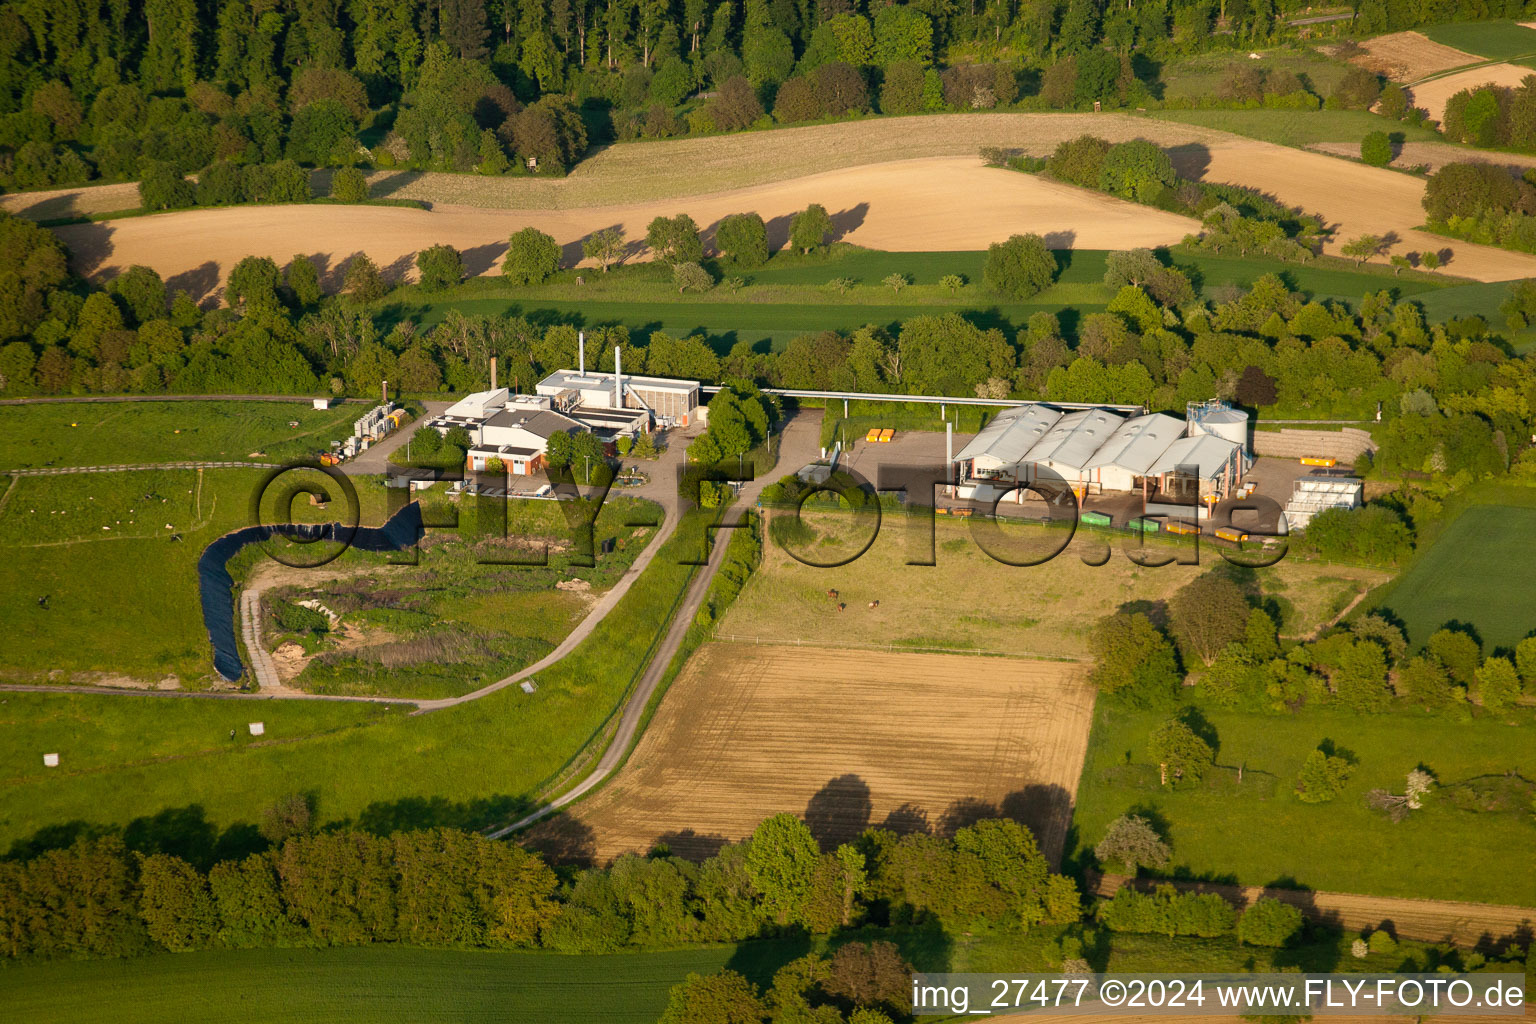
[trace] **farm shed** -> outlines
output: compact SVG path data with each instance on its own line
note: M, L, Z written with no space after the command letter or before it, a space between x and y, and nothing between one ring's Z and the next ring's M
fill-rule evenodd
M1013 477L1029 452L1062 416L1062 412L1043 405L1028 405L1006 409L999 413L955 456L954 461L962 466L961 479L975 477Z
M1037 467L1045 467L1080 489L1089 489L1089 464L1099 450L1124 422L1120 414L1104 409L1090 409L1064 414L1025 457L1030 465L1030 479L1038 478Z
M1141 489L1151 467L1184 432L1185 424L1174 417L1159 413L1129 418L1111 435L1088 462L1085 468L1092 472L1092 480L1103 490L1128 491Z
M1176 440L1149 469L1147 475L1158 479L1158 494L1155 500L1158 504L1179 504L1186 507L1176 509L1172 514L1187 514L1189 503L1200 504L1199 515L1208 515L1210 499L1220 500L1230 494L1244 472L1245 464L1242 446L1212 434L1204 433ZM1193 489L1176 478L1180 469L1191 470L1194 475ZM1148 513L1154 512L1153 502L1148 503Z

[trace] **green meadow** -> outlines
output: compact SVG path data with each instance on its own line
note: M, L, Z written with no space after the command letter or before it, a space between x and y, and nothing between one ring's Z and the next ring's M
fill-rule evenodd
M1078 857L1084 857L1118 815L1136 812L1160 824L1172 849L1171 874L1251 885L1284 885L1386 896L1536 905L1536 872L1531 871L1529 853L1536 836L1530 812L1536 777L1536 715L1529 708L1516 713L1517 726L1479 716L1467 722L1401 708L1368 716L1323 707L1280 716L1201 707L1217 738L1217 770L1199 784L1164 788L1147 752L1148 738L1168 714L1115 708L1102 700L1098 705L1073 817ZM1359 762L1343 793L1330 803L1306 804L1293 794L1296 777L1307 755L1325 741L1348 751ZM1440 782L1420 809L1398 824L1366 805L1365 794L1377 786L1401 794L1407 773L1421 764L1431 770Z
M215 401L157 401L149 399L126 402L52 402L0 406L0 472L15 469L192 461L275 461L314 454L329 447L329 441L350 435L352 422L368 407L362 403L345 403L327 410L315 410L306 399L287 402Z

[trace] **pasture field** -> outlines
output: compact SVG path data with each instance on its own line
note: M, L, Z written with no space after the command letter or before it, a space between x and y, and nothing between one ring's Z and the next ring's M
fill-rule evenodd
M1423 29L1424 35L1435 42L1489 59L1503 60L1536 56L1536 30L1510 20L1490 20L1435 25Z
M17 639L0 650L0 679L12 682L52 681L128 685L198 685L214 676L198 593L196 566L205 546L230 530L250 524L250 500L268 471L253 469L221 468L200 470L156 470L16 477L0 512L0 615ZM383 521L384 494L380 478L355 478L363 524ZM319 522L336 518L336 511L313 510L298 502L295 514Z
M1018 567L995 561L975 541L971 526L936 516L933 566L906 564L928 550L917 520L890 514L882 521L877 538L865 554L838 568L814 568L791 557L776 540L765 545L764 560L721 623L720 633L783 642L874 644L912 648L931 647L1023 656L1082 658L1088 655L1087 638L1096 620L1129 603L1163 601L1190 579L1222 562L1208 544L1200 550L1201 565L1171 564L1153 569L1132 563L1121 550L1124 538L1080 531L1062 554L1041 565ZM1310 630L1367 587L1383 583L1389 576L1378 570L1312 563L1290 557L1265 570L1239 570L1240 578L1284 610L1283 632L1299 634ZM987 541L1005 555L1060 542L1055 534L1044 540L1041 527L1009 523L1000 542ZM1104 565L1085 565L1083 557L1101 557L1106 541L1114 546ZM836 589L847 609L839 615L827 590ZM836 547L827 554L845 555L850 549Z
M583 836L585 856L602 863L625 851L645 852L661 841L684 856L705 856L721 842L743 839L765 818L785 810L803 816L825 849L851 840L871 824L906 830L922 825L946 831L1001 812L1031 825L1049 859L1059 858L1094 701L1083 667L1074 663L827 648L711 643L701 648L677 677L624 768L609 784L530 839L537 847L541 832Z
M232 529L249 523L249 498L265 471L249 469L143 471L17 478L0 515L0 615L12 640L0 649L0 678L15 682L40 681L110 682L125 677L140 680L202 680L212 675L207 634L202 621L195 565L208 543Z
M327 448L330 441L351 434L351 424L369 407L362 403L345 403L328 410L314 410L306 399L289 402L184 401L80 402L50 402L22 405L0 405L0 470L189 461L277 461L314 454Z
M249 825L277 798L296 791L314 794L320 822L347 821L381 829L436 826L481 827L513 820L559 778L614 714L667 623L694 568L679 562L698 540L685 522L613 610L567 658L538 676L535 694L513 686L466 704L419 716L379 714L357 728L318 733L264 746L237 744L170 761L149 760L149 739L125 740L117 757L90 773L19 781L0 790L0 848L67 821L116 827L170 817L191 820L195 836L212 836ZM34 720L55 717L46 695L11 693L5 708L17 735L25 735ZM202 714L189 699L154 698L167 733L184 728L179 722ZM119 696L100 696L105 716ZM201 641L195 656L206 665L206 640Z
M1529 806L1536 789L1536 716L1527 708L1516 713L1517 725L1482 717L1463 722L1404 709L1368 716L1323 707L1281 716L1202 708L1218 739L1217 769L1199 785L1172 789L1160 786L1157 768L1147 753L1148 738L1168 714L1117 709L1101 701L1098 705L1073 821L1077 857L1086 856L1113 819L1130 810L1162 823L1173 854L1170 873L1250 885L1290 884L1328 891L1536 906L1536 871L1531 870L1529 852L1536 837ZM1343 793L1330 803L1305 804L1293 795L1295 779L1307 754L1325 740L1350 752L1359 762ZM1375 787L1401 793L1407 773L1422 764L1439 779L1423 808L1397 824L1365 804L1365 793ZM1468 871L1469 863L1490 869Z
M1470 624L1481 638L1485 655L1501 648L1510 648L1536 629L1536 612L1531 603L1531 584L1536 575L1536 508L1483 503L1468 508L1452 521L1434 542L1374 604L1400 617L1412 645L1421 645L1439 628L1453 622Z
M36 693L24 695L6 694L6 703L0 706L0 786L86 775L134 764L197 758L346 730L410 710L377 703L278 700L260 703L131 695L107 698L93 695ZM44 768L42 753L60 753L60 767ZM266 729L263 737L250 736L247 725L260 720Z

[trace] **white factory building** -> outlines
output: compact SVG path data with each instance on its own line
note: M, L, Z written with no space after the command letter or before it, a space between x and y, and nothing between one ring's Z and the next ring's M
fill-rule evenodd
M1186 420L1159 413L1133 416L1111 409L1059 410L1044 402L1004 409L953 458L957 471L956 497L988 502L1012 491L1012 500L1026 500L1019 486L1042 478L1063 480L1081 497L1109 492L1140 492L1147 503L1199 501L1202 516L1217 501L1232 494L1252 462L1247 441L1247 415L1221 402L1190 404ZM1179 472L1193 473L1195 494L1181 493L1190 489Z
M468 430L472 443L468 453L468 468L482 472L493 459L500 459L512 475L526 475L542 471L549 438L556 433L591 432L610 447L621 437L633 438L657 428L688 424L691 419L705 415L700 382L623 374L620 350L615 350L615 372L587 371L583 338L579 341L578 368L557 370L538 383L533 395L513 394L508 388L496 387L493 361L491 389L466 396L427 424L444 433L458 425Z

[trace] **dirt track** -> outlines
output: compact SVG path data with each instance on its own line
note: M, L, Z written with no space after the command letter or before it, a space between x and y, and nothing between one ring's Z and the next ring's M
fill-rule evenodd
M237 260L253 253L286 262L296 251L317 257L331 274L356 252L365 251L381 266L403 274L413 253L432 244L448 243L464 251L470 274L496 272L509 234L529 224L549 233L567 249L566 261L580 259L580 239L602 228L621 228L639 258L640 243L652 218L686 211L706 229L733 212L756 211L771 223L770 243L784 244L791 215L814 201L827 206L846 241L888 251L974 250L1018 232L1039 232L1058 248L1122 248L1171 244L1198 228L1197 222L1032 176L988 168L975 156L926 158L847 169L720 194L634 205L519 212L443 206L427 211L393 207L287 206L194 210L57 229L85 274L112 275L137 262L153 266L176 287L208 295Z
M625 851L645 852L661 840L682 856L706 856L723 841L743 838L763 819L783 810L803 815L824 845L849 840L870 824L948 829L1000 811L1030 823L1053 862L1059 857L1084 754L1092 711L1092 695L1077 665L1026 660L713 643L703 647L674 682L623 770L603 789L571 810L567 818L536 827L528 836L530 844L603 863Z
M1377 897L1354 894L1180 882L1174 884L1181 889L1218 894L1241 908L1264 895L1295 905L1310 917L1336 924L1346 930L1385 927L1397 936L1431 942L1450 941L1465 948L1486 940L1492 942L1529 933L1536 924L1536 909L1503 905ZM1122 876L1106 875L1092 888L1099 896L1108 897L1129 881ZM1150 880L1137 880L1136 888L1153 888L1157 883Z
M1499 63L1490 64L1411 86L1409 90L1414 105L1426 109L1433 120L1443 120L1447 101L1458 92L1490 84L1513 88L1518 87L1526 77L1536 75L1536 70L1516 65Z

